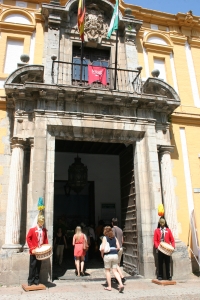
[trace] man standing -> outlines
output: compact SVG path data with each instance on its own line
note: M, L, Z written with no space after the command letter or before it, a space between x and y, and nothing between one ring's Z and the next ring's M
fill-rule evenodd
M44 222L45 220L43 215L39 215L38 218L37 222L37 226L30 229L28 233L26 238L29 249L30 255L29 271L28 284L30 286L36 284L34 285L39 285L39 277L41 266L41 260L37 260L35 254L35 249L42 246L44 244L48 244L47 233L47 229L43 228Z
M123 238L123 231L117 226L118 224L118 220L117 218L113 218L112 221L112 226L113 226L112 230L119 243L120 247L120 250L118 252L118 265L117 270L120 275L121 279L122 279L122 283L125 283L126 279L123 275L120 267L121 258L123 253L123 249L122 245L124 241Z
M158 256L158 280L162 280L163 278L163 262L165 262L166 274L166 278L171 281L172 279L172 277L170 275L170 256L165 254L162 252L158 250L158 245L159 247L160 242L165 242L172 245L175 249L175 243L174 238L171 231L168 226L166 221L164 217L161 217L159 220L158 226L156 230L154 232L154 245L157 250Z

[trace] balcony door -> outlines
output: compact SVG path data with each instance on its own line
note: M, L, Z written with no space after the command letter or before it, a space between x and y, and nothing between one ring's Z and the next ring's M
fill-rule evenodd
M108 88L109 86L110 78L109 73L107 68L110 66L110 51L108 50L104 50L92 48L84 48L83 62L82 73L82 84L87 86L88 84L89 86L88 79L88 65L92 66L94 72L97 72L96 71L95 67L99 67L106 68L106 84L102 84L102 82L98 79L91 84L92 87L101 88ZM80 74L81 54L81 50L80 46L74 46L73 49L73 55L72 76L72 81L73 85L78 85L80 82Z

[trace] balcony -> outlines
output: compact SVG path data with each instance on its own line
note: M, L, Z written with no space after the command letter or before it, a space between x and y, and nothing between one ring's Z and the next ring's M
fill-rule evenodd
M52 60L52 66L51 75L53 84L73 86L80 86L88 88L106 90L114 90L119 92L134 93L142 93L142 82L140 76L141 68L138 68L138 70L133 70L121 69L117 68L116 73L116 81L115 78L115 68L102 65L98 66L85 63L82 64L82 72L81 69L81 65L76 63L64 62L62 61Z

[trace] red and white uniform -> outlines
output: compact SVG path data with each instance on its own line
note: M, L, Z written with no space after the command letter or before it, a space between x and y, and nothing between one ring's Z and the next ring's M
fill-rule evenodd
M32 254L32 250L38 247L41 247L42 244L48 244L47 232L46 228L39 228L39 226L38 226L31 228L28 233L26 238L27 242L27 243L29 247L30 254Z
M165 242L172 245L175 249L175 242L174 238L170 229L165 227L164 230L164 242ZM155 228L154 235L154 245L156 249L157 249L161 241L161 239L162 233L161 228L157 228L156 230Z

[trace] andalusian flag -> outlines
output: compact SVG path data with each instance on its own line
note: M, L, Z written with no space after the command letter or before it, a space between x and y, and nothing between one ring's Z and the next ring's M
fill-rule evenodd
M119 9L118 0L116 0L116 3L114 9L113 15L111 21L110 26L108 30L107 38L110 38L111 35L114 30L118 30L118 25L119 13Z
M79 0L78 11L78 27L80 35L80 37L82 40L83 42L84 40L84 27L85 11L85 0Z

